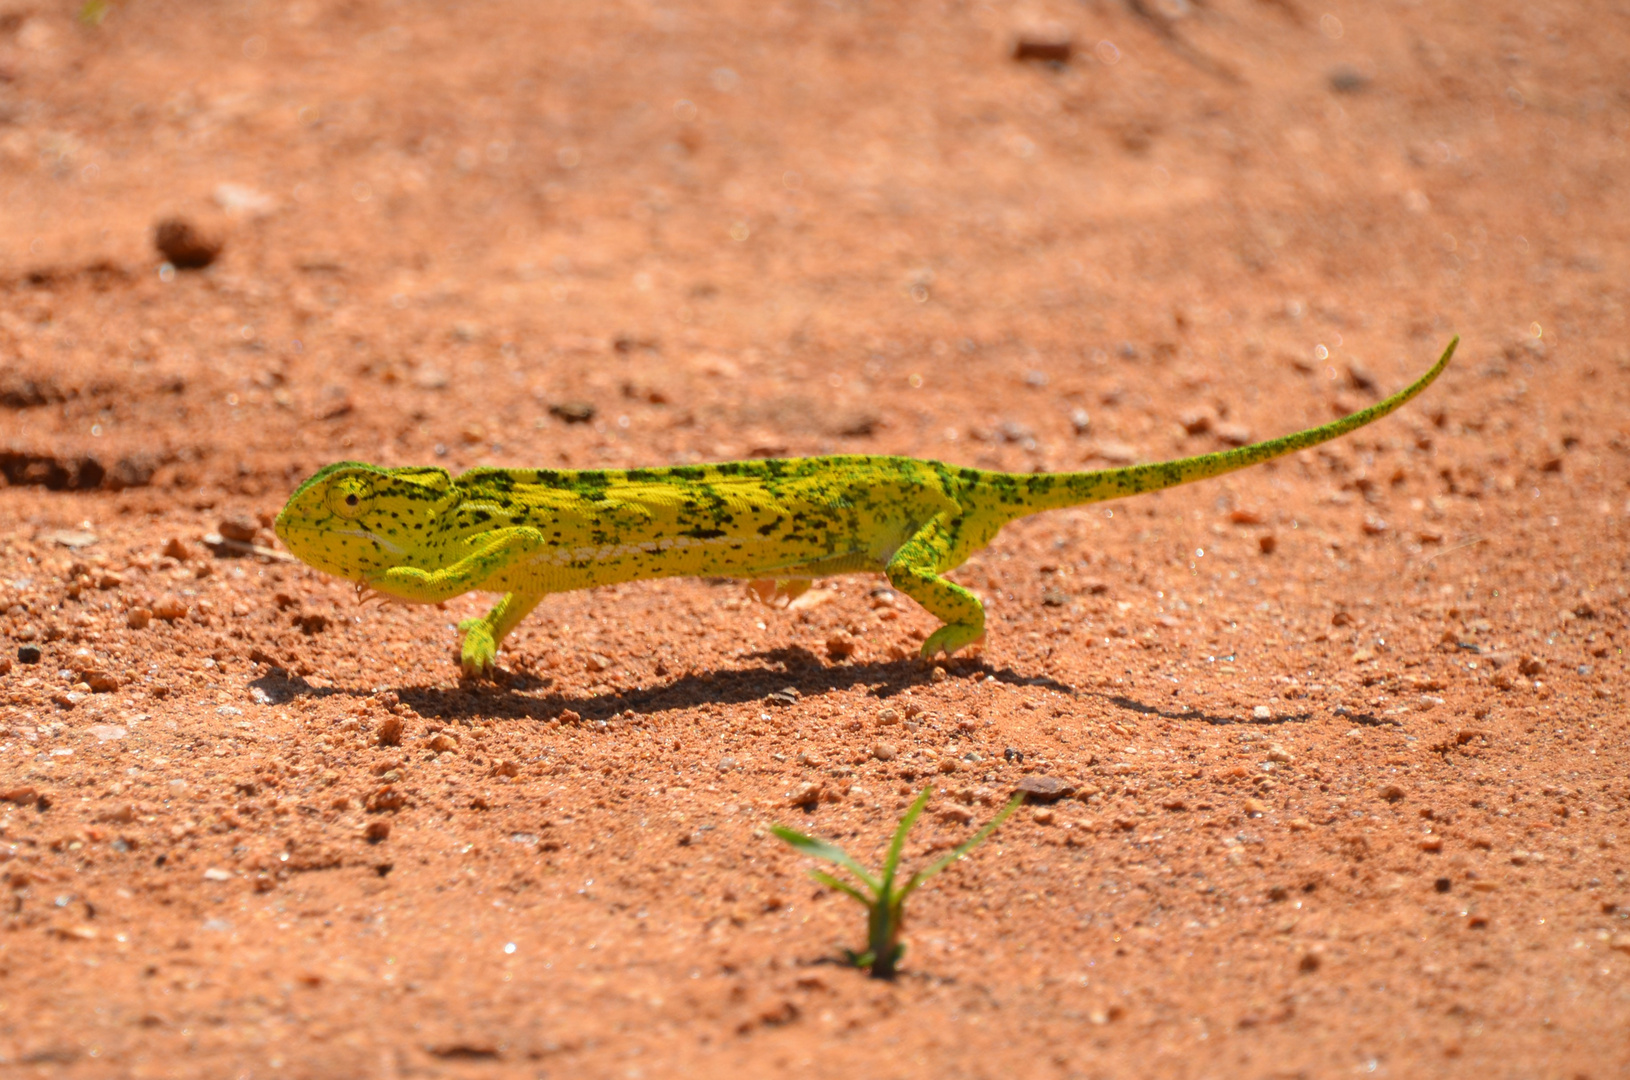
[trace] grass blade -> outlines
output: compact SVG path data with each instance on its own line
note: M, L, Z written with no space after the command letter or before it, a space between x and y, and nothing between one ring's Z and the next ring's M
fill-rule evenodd
M962 858L991 835L1018 807L1024 800L1025 795L1021 792L1014 795L995 817L970 838L947 855L928 867L913 874L899 894L901 902L924 882Z
M816 881L831 888L845 893L869 908L874 902L854 886L820 870L811 870L808 875Z
M773 825L770 830L779 838L803 854L840 865L854 873L866 887L876 893L880 888L878 881L842 849L826 841L800 833L784 826Z
M933 793L932 785L928 785L918 797L902 818L890 846L883 870L881 892L887 892L891 887L907 835Z

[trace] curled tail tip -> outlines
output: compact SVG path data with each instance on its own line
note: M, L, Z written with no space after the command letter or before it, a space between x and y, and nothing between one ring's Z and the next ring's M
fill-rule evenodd
M1454 334L1441 354L1438 361L1433 370L1440 371L1448 365L1455 353L1461 341L1460 335Z

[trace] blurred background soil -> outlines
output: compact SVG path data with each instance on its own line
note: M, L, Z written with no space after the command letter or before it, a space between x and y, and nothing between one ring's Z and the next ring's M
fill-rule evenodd
M1623 703L1630 453L1627 214L1630 32L1621 5L1228 0L947 3L105 2L0 0L0 919L0 1072L9 1077L806 1076L1064 1077L1623 1076L1630 1072L1630 754ZM1094 468L1200 452L1313 424L1372 401L1422 372L1455 332L1465 341L1445 378L1403 412L1341 441L1219 482L1019 522L957 575L991 605L986 652L932 668L910 658L932 620L873 578L826 581L787 612L753 605L740 583L646 582L551 598L511 639L497 683L458 681L452 624L482 606L360 607L350 587L288 562L265 526L299 480L328 461L610 467L831 452L901 453L1019 471ZM890 985L822 961L862 942L862 914L766 832L777 821L836 837L868 862L921 785L938 785L907 861L957 843L1027 776L1059 788L912 901L904 976Z

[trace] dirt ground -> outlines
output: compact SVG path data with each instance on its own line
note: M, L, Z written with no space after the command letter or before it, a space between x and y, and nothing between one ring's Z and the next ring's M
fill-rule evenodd
M1629 25L1614 3L1372 4L1295 0L595 3L0 1L0 879L0 1073L8 1077L1621 1077L1630 1074L1630 732L1624 713L1630 473ZM991 607L985 653L932 667L911 657L933 621L873 578L827 580L787 612L754 605L739 582L651 581L550 598L512 639L496 683L459 681L452 624L484 603L378 607L278 552L266 526L298 481L325 462L622 466L845 451L907 454L1020 471L1092 468L1199 452L1312 424L1375 400L1423 371L1455 332L1465 343L1444 379L1398 415L1336 443L1213 483L1021 521L956 576ZM780 822L839 839L869 862L923 784L938 790L906 853L914 864L966 837L1027 775L1060 780L1069 797L1027 809L912 901L903 977L886 984L828 961L863 940L863 914L767 831ZM193 225L171 257L156 253L155 225L178 215ZM1067 60L1015 59L1018 42L1072 45Z

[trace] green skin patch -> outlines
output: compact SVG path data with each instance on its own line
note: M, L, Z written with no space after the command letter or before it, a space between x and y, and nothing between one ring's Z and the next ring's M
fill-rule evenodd
M749 579L761 599L794 596L818 576L879 571L943 623L921 646L924 659L955 652L984 638L984 610L977 596L942 577L989 543L1007 522L1035 513L1159 490L1231 472L1344 435L1391 413L1428 387L1448 364L1460 339L1454 338L1433 367L1414 384L1371 407L1322 426L1240 448L1183 459L1093 472L1011 475L904 457L849 455L623 470L475 469L455 477L439 467L385 468L348 461L325 467L298 488L276 520L275 531L288 550L309 565L389 596L412 602L437 603L476 589L504 595L486 616L461 623L463 668L472 674L492 669L500 642L547 594L633 580L678 576L717 576Z

